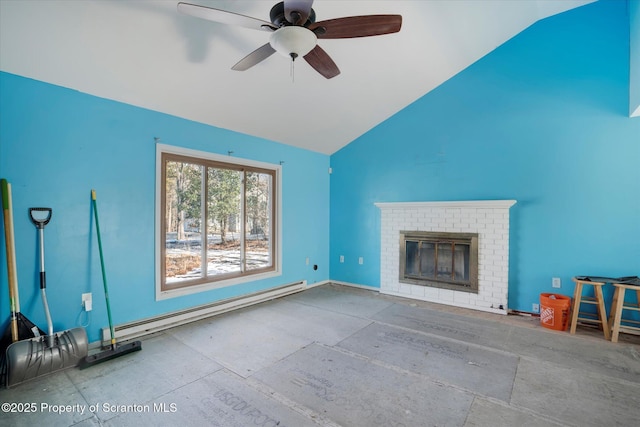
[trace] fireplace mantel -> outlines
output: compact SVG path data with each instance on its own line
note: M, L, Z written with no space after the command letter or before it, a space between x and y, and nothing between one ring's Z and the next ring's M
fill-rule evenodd
M434 201L412 202L394 202L374 203L379 209L401 209L424 208L497 208L508 209L516 203L516 200L475 200L471 201Z
M509 211L517 200L476 200L468 201L381 202L375 204L381 211L381 263L380 293L503 314L508 313L509 231ZM399 277L400 265L399 235L404 230L451 233L478 233L478 294L448 289L442 289L400 282Z

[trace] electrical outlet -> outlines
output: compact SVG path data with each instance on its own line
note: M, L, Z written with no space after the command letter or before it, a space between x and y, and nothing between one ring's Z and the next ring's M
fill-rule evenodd
M533 303L532 306L532 311L535 313L539 313L539 304L537 303Z
M344 255L340 255L339 261L341 262L339 263L344 263Z
M360 257L358 258L358 262L361 266L362 265L364 261L363 258L364 257Z
M309 265L310 261L309 257L306 257L306 265Z
M557 277L553 277L555 278L552 278L552 287L555 288L561 288L561 279Z
M88 312L92 310L92 294L90 293L83 293L81 299L82 297L82 305L84 309L84 310Z

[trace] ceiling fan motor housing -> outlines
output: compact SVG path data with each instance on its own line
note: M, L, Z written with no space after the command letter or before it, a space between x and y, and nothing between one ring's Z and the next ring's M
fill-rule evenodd
M286 19L285 15L285 11L284 2L280 2L273 6L270 12L270 19L273 24L277 27L297 25L301 26L306 27L312 23L314 23L316 18L315 12L312 8L310 10L308 18L306 22L302 24L298 24L290 22Z

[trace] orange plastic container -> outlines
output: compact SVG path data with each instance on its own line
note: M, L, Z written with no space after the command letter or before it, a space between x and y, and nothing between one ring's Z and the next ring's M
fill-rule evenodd
M542 293L540 296L540 317L541 325L549 329L564 331L568 329L569 323L569 318L571 303L571 298L563 295L550 293Z

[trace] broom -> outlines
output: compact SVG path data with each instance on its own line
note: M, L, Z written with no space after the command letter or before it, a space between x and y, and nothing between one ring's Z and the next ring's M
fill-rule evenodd
M82 369L116 358L135 351L139 351L142 349L140 340L121 345L116 343L115 332L111 314L110 305L107 282L104 262L97 208L96 195L95 190L91 190L92 204L96 226L103 282L106 305L111 339L111 344L109 348L101 352L86 356L79 366Z
M6 255L9 289L9 298L11 313L9 324L0 340L0 381L1 385L6 385L6 349L14 342L44 335L45 333L21 313L19 299L17 273L15 254L15 247L12 206L11 186L6 179L0 179L0 185L1 189L5 236Z

